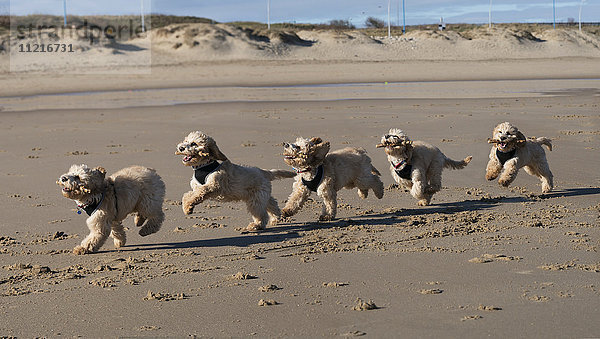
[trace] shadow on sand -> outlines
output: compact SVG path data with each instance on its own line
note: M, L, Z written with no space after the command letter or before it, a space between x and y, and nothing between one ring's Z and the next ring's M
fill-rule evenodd
M285 223L280 226L272 227L261 233L255 234L243 234L238 236L214 239L196 240L191 241L132 245L124 247L118 250L122 252L135 251L180 249L186 249L212 247L246 247L257 244L264 244L280 242L301 237L298 232L320 229L342 228L352 225L385 226L399 224L407 221L406 217L423 215L440 214L450 214L467 211L478 211L492 208L500 204L525 202L535 200L530 198L521 196L515 197L506 197L473 199L455 202L446 202L419 208L405 209L399 209L394 212L354 216L350 218L340 219L330 222L299 222ZM543 199L600 194L600 187L592 188L573 188L542 195L537 198Z

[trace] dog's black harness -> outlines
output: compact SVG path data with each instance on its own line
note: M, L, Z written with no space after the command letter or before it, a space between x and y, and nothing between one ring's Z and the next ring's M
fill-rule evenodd
M412 179L411 175L412 171L412 165L408 164L404 166L401 170L396 169L396 165L392 164L394 163L390 161L391 164L394 168L395 173L401 178L406 180L410 180Z
M317 172L315 176L312 180L308 181L303 178L301 178L303 184L311 191L316 192L318 187L320 184L323 178L323 174L324 170L323 169L323 165L319 165L321 166L317 167Z
M212 162L202 166L198 167L193 166L194 172L194 177L200 184L204 185L206 182L206 177L211 173L217 169L220 165L217 161L212 161Z
M81 210L85 211L88 216L90 216L95 212L102 202L106 193L103 192L100 199L98 200L94 199L91 203L86 205L80 204L77 205L78 209L77 214L81 214Z
M504 165L506 161L507 161L511 159L515 156L516 150L516 149L511 150L513 151L507 152L501 152L501 151L497 149L496 152L496 156L498 159L501 165Z

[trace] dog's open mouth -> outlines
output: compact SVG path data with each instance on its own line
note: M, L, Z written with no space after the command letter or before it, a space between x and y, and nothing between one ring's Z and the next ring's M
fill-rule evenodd
M193 160L195 158L192 156L184 156L182 160L184 161L182 162L189 162Z
M499 143L498 144L499 148L503 149L506 148L507 144L506 142L501 142Z
M61 191L65 192L69 192L73 191L69 188L65 187L61 189L63 190Z

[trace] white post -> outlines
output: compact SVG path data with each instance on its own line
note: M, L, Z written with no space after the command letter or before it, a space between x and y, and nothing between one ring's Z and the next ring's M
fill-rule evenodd
M391 38L391 21L390 16L391 4L391 0L388 0L388 32L388 38Z
M491 28L492 26L491 20L492 16L491 14L492 10L492 0L490 0L489 11L489 24L488 28Z
M267 18L268 26L268 30L270 30L270 0L267 0Z
M555 6L555 0L553 0L553 27L555 30L556 26L556 18L555 11L556 13Z
M146 31L145 26L144 8L144 0L141 0L141 16L142 28L142 32L144 32Z
M581 19L582 8L583 4L585 1L586 0L582 0L580 4L579 13L579 32L583 31L582 30Z
M64 27L68 26L67 25L67 11L66 0L63 0L63 5L64 21Z

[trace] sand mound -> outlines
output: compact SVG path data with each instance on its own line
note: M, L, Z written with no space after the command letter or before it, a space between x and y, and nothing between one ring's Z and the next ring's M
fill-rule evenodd
M272 32L256 31L223 24L177 24L158 29L152 33L153 46L157 49L169 52L175 51L180 54L191 53L195 56L207 58L215 57L235 59L258 58L269 57L288 54L293 47L301 47L310 46L312 42L301 39L295 33L283 32Z

